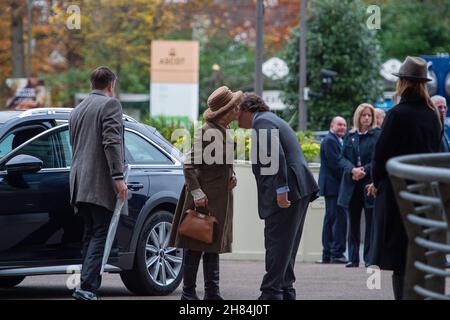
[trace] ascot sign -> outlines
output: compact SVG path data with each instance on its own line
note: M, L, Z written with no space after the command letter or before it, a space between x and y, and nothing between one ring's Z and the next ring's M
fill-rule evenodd
M177 56L177 53L175 48L171 48L169 52L167 57L161 57L159 64L162 65L182 65L185 63L185 59L186 58Z
M151 69L151 87L150 116L157 116L162 115L167 116L187 116L193 121L198 120L199 96L199 44L195 41L153 41L152 46Z

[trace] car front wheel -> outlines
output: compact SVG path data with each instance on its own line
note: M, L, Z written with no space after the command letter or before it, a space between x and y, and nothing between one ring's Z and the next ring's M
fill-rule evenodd
M183 250L168 246L172 224L173 214L167 211L159 211L152 214L145 222L141 232L136 250L135 262L132 270L124 271L121 273L121 277L126 287L132 292L138 295L150 295L161 296L170 294L178 287L182 279L183 255Z

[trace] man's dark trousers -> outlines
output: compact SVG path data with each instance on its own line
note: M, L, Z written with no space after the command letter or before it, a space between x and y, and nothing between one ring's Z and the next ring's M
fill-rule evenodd
M101 284L101 278L100 274L105 244L110 223L112 216L112 212L103 207L92 204L84 203L79 203L77 207L85 222L82 257L83 257L83 262L81 274L81 289L83 290L92 292L96 294Z
M345 209L337 204L337 196L325 196L325 205L326 210L323 227L322 237L323 251L322 260L326 262L336 259L340 259L344 258L344 253L346 249L347 225L347 218Z
M301 237L306 214L311 197L307 197L294 202L288 209L282 209L265 219L265 226L264 233L265 237L266 259L266 273L263 279L260 289L262 293L260 298L268 300L295 300L296 293L293 285L296 279L294 271L295 261Z

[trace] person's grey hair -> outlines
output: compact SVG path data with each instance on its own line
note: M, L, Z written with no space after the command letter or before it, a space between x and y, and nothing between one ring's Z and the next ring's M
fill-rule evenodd
M438 95L434 95L436 96L431 97L432 102L435 104L440 101L444 102L444 104L447 108L447 101L445 97Z

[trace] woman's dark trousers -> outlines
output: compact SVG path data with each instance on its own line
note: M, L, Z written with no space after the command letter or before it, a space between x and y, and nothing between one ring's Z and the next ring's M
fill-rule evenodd
M355 187L349 206L349 232L348 237L349 261L355 265L359 264L359 252L361 236L360 231L361 215L363 208L365 213L365 221L366 225L365 229L364 250L364 259L365 263L368 263L369 259L370 242L371 236L373 208L365 208L364 197L364 193L365 189L363 184L358 183Z

